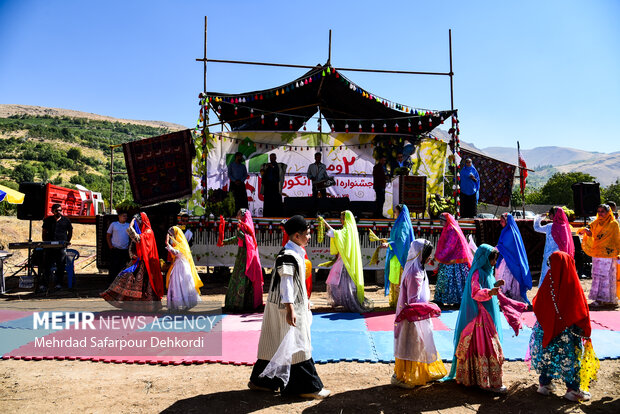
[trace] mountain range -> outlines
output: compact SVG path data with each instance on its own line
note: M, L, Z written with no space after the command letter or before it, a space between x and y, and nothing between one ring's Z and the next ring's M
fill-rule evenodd
M608 186L620 178L620 151L609 153L590 152L572 148L553 146L546 146L520 151L528 167L536 171L528 175L529 184L536 187L545 183L550 176L557 172L567 173L572 172L580 172L589 174L595 177L602 186ZM517 160L517 153L516 148L502 147L488 147L481 150L491 157L515 164Z

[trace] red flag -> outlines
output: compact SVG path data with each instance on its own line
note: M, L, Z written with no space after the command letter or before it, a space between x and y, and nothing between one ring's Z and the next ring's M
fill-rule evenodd
M520 190L522 195L524 195L524 193L526 185L526 179L528 175L526 163L522 156L519 153L519 158L520 180Z

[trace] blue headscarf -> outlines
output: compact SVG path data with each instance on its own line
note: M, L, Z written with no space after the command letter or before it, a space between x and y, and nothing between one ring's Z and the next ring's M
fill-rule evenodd
M411 244L415 238L414 230L412 225L409 211L406 205L401 205L401 210L391 230L390 234L389 243L390 245L387 252L384 275L385 291L385 295L389 295L390 282L389 278L390 264L392 257L396 256L403 269L407 261L408 252Z
M502 229L497 246L501 255L496 266L497 267L502 259L506 261L507 266L515 279L519 284L520 292L521 297L528 303L527 295L527 291L532 288L532 276L530 270L526 252L520 232L514 219L511 214L506 214L506 226Z
M489 257L495 248L487 244L482 244L477 250L470 270L467 278L465 288L463 294L455 330L454 343L455 352L457 348L462 332L466 326L478 316L478 303L480 303L489 313L494 322L497 333L501 342L503 337L502 332L501 325L499 304L497 296L493 296L490 301L478 302L472 298L472 292L471 283L474 272L478 271L480 288L485 289L493 289L496 280L493 274L493 268L489 261ZM455 353L452 359L451 370L445 380L454 379L458 362Z
M476 198L476 202L478 202L479 194L480 182L480 178L478 173L472 163L472 166L465 165L460 172L460 191L467 195L473 195L475 192ZM476 179L476 182L470 178L470 174L473 174Z
M140 213L133 217L137 219L133 221L133 228L138 235L142 234L142 233L140 229L139 218L141 221ZM128 267L122 270L121 273L132 272L134 272L137 268L140 261L138 257L135 262Z

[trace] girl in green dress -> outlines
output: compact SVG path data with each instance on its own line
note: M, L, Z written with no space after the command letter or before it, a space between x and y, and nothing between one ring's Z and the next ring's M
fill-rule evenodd
M240 209L237 215L238 223L238 227L236 235L223 241L224 245L238 244L238 251L225 298L225 304L223 311L229 313L237 313L250 312L260 310L263 306L263 281L262 268L259 256L252 217L248 209Z

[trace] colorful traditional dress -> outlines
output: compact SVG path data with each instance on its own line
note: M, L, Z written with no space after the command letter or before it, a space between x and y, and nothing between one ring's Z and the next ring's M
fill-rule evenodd
M424 266L424 261L429 257L432 250L432 245L428 240L418 239L411 243L400 287L400 292L396 312L396 317L394 333L394 348L395 360L394 377L399 384L410 387L427 384L427 382L439 379L445 376L447 372L435 347L431 317L435 315L428 307L433 306L439 311L436 305L429 304L430 296L429 281ZM409 317L405 316L409 312Z
M385 264L384 278L385 294L390 295L389 300L390 307L396 306L399 295L400 278L407 259L407 256L411 243L415 238L414 230L412 225L409 211L407 205L401 205L401 210L390 232L389 244L386 257Z
M200 300L200 288L203 284L196 270L191 252L183 231L178 227L174 226L172 229L174 233L166 247L169 252L174 256L174 260L167 273L166 286L168 290L167 295L167 307L171 310L188 310L195 306Z
M253 368L250 381L253 385L274 390L280 389L283 394L306 394L318 392L324 387L317 373L312 359L311 334L310 328L312 315L309 309L307 294L305 290L305 276L304 249L290 240L279 253L275 261L261 328L258 350L258 359ZM292 355L288 355L288 367L281 366L268 370L272 373L268 376L261 376L279 351L282 344L291 330L297 344ZM292 303L296 318L296 327L291 327L286 321L286 312L284 303ZM282 373L287 372L284 382Z
M331 230L326 233L330 238L330 251L332 255L338 255L338 259L331 269L326 283L329 303L333 306L342 306L347 312L364 312L364 279L360 243L356 222L352 212L346 210L344 214L344 222L342 230Z
M526 292L532 288L532 277L530 272L528 259L520 232L514 219L511 214L506 214L506 226L503 228L499 238L497 248L500 254L496 268L496 278L499 280L504 280L505 284L501 289L509 298L527 303L529 303Z
M571 228L563 208L557 208L552 223L541 226L542 217L537 215L534 221L534 230L538 232L546 234L546 238L541 273L538 286L540 287L549 269L548 260L552 253L559 250L565 252L574 257L574 244L572 238L572 233Z
M130 248L133 258L129 266L121 271L106 291L102 292L100 296L114 306L127 310L144 311L156 311L162 308L161 299L163 295L163 280L154 235L148 218L145 213L140 213L139 217L133 220L133 231L129 232L132 239Z
M435 257L439 264L434 301L445 304L456 304L460 303L468 274L472 263L472 252L462 231L457 222L451 214L447 213L441 213L446 221L438 242Z
M591 379L595 377L599 364L593 351L590 339L591 327L588 304L576 272L574 259L565 252L554 252L550 257L551 266L544 281L533 300L533 306L537 321L531 334L529 352L532 367L540 374L539 381L541 386L549 385L553 379L560 379L564 381L568 389L577 391L581 388L587 391Z
M503 295L491 296L490 291L494 286L496 281L493 275L493 270L489 258L494 249L487 244L483 244L477 250L469 273L458 316L454 337L455 353L453 357L451 369L447 379L456 379L459 383L469 386L476 386L486 389L499 389L502 385L502 367L504 359L501 343L502 339L502 332L500 318L500 305L504 308L509 322L517 335L520 325L520 314L528 307L524 304L512 300Z
M262 296L263 290L263 280L262 269L254 229L253 221L249 210L246 210L239 220L237 235L223 241L223 245L232 244L237 242L238 248L236 259L225 297L225 305L223 310L226 312L250 312L261 308L263 304Z
M597 214L597 218L590 225L592 237L584 233L582 241L582 247L585 253L592 257L592 286L589 294L589 298L603 304L617 304L618 300L616 289L617 289L616 277L617 265L616 267L617 259L620 254L620 225L615 219L612 213L608 212L604 219Z

